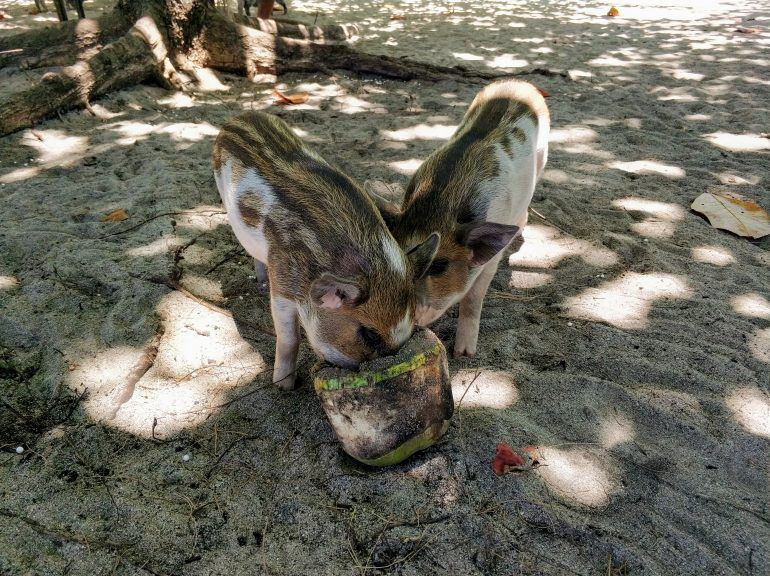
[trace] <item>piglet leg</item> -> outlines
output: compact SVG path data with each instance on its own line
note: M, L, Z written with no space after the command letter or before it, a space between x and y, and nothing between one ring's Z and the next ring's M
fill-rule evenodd
M454 349L454 357L474 356L476 351L481 312L485 295L496 272L500 258L499 254L486 264L470 289L460 302L458 323L456 333Z
M267 268L265 264L255 258L254 261L255 276L258 284L259 290L262 294L267 293L268 289L268 279Z
M283 390L292 390L295 386L295 379L296 363L300 340L297 306L294 302L271 294L271 311L277 339L273 376L273 381Z

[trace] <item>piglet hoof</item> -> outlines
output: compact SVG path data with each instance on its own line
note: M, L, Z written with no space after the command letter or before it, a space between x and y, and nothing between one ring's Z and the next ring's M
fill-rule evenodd
M460 347L456 346L453 353L453 358L467 357L471 358L475 356L475 349L471 350L467 350L466 347Z
M291 391L295 389L296 385L296 378L294 373L290 373L282 377L274 373L274 383L283 391Z
M256 283L257 289L257 293L261 295L269 295L270 291L270 289L269 282L265 281L263 282L257 281Z

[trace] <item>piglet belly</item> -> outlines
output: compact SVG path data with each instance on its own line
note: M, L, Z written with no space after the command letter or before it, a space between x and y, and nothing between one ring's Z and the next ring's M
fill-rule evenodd
M264 232L264 222L259 223L257 226L251 226L245 223L242 218L236 207L232 207L228 212L228 218L235 236L248 253L254 258L264 263L267 263L268 253L268 242Z

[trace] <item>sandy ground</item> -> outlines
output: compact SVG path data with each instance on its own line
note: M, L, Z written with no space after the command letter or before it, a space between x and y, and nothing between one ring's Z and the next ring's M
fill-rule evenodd
M769 207L770 119L770 18L759 2L713 2L693 12L686 2L619 7L622 17L606 19L606 3L299 2L289 7L305 19L362 23L361 50L509 72L543 67L561 74L524 76L551 94L552 129L550 162L536 193L523 248L500 267L484 307L478 356L451 362L456 401L465 397L443 442L399 466L377 471L360 466L341 452L310 385L284 395L268 383L274 348L267 298L257 291L249 262L225 222L210 169L211 143L221 123L242 109L270 109L354 177L404 185L421 160L451 134L480 84L400 82L322 75L283 76L281 88L311 93L306 106L272 107L269 86L221 76L226 91L182 95L147 86L115 93L94 104L98 117L75 111L0 141L0 575L203 574L546 574L769 574L770 558L770 246L716 230L688 209L695 196L712 189L737 191ZM498 442L540 446L546 465L525 474L495 477L489 467ZM16 18L1 34L39 24L16 1L0 3ZM453 310L433 327L450 348L457 315ZM104 223L105 214L123 208L129 219ZM305 379L314 357L303 345L302 374ZM26 75L2 71L2 81L30 82ZM737 26L761 28L755 35L735 32Z

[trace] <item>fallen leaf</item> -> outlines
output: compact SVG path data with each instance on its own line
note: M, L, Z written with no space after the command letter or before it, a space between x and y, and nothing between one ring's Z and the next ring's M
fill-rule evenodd
M692 202L691 209L706 216L713 227L730 231L740 236L757 239L770 234L770 216L757 204L751 200L735 193L727 192L703 193Z
M272 93L272 96L276 99L278 104L301 104L307 102L309 98L309 94L304 92L298 92L293 94L285 95L280 92L275 88Z
M496 455L492 463L492 468L495 474L499 476L508 472L513 468L519 468L525 465L525 461L518 453L514 452L510 446L506 442L502 442L497 445L496 451Z
M394 14L390 16L390 20L399 20L401 21L406 20L406 16L401 14Z
M762 30L758 28L739 27L734 30L737 32L745 34L751 34L760 33Z
M117 209L109 213L102 218L102 222L119 222L128 219L129 217L125 210L121 209Z
M547 98L551 96L551 95L548 91L536 87L536 88L541 95L545 98Z
M614 17L616 17L620 15L620 13L618 9L614 6L612 6L609 10L607 14L607 16Z

